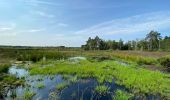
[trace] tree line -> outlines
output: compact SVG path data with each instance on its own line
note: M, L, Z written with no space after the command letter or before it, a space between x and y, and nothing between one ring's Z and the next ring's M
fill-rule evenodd
M85 45L82 45L82 48L85 50L110 50L108 49L113 50L139 50L144 51L142 50L149 51L154 51L161 50L170 51L170 36L167 36L163 37L162 38L161 33L160 33L156 31L150 31L146 36L144 39L139 39L141 40L138 39L125 42L121 39L119 41L111 40L106 40L102 39L97 36L94 38L89 37L88 40L87 40Z

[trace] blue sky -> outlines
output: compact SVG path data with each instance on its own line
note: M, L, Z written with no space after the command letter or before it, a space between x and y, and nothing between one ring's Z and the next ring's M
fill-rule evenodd
M160 32L163 36L167 35L170 36L170 0L108 0L0 0L0 45L9 45L32 46L60 46L58 45L73 46L75 47L83 45L88 38L89 37L93 37L97 35L104 39L119 40L121 37L124 41L135 39L140 39L144 38L149 31L154 30Z

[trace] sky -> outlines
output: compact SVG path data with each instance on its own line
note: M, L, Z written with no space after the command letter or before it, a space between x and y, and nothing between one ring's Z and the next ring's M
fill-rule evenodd
M0 45L26 46L60 46L79 47L85 43L89 37L94 37L97 35L101 38L107 40L117 40L117 42L120 38L126 41L131 40L142 39L152 30L160 32L162 36L170 36L170 0L0 0Z

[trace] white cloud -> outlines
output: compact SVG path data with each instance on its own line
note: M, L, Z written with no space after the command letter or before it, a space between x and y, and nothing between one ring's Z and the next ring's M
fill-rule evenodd
M33 33L36 32L44 31L46 29L44 28L40 29L31 29L25 32Z
M44 5L57 6L61 6L62 4L55 3L46 1L38 0L26 0L23 2L25 2L30 5L35 6Z
M55 15L51 14L41 11L31 11L31 13L42 17L49 18L55 18Z
M160 29L162 29L169 28L170 24L170 12L166 11L168 12L157 12L144 14L128 17L126 18L116 19L109 21L98 24L85 29L80 30L76 32L75 33L75 34L87 35L93 35L98 34L105 35L122 34L133 34L141 32L148 31L155 29L155 30Z
M9 31L14 29L15 27L16 29L16 24L14 23L7 23L5 24L0 24L0 31Z
M69 24L62 23L58 23L57 26L63 27L67 27L68 25Z

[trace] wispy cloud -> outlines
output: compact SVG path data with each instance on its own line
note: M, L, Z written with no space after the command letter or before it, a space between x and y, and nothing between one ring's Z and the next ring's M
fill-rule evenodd
M3 25L5 24L0 24L0 31L8 31L13 30L16 26L16 24L14 23L8 23L10 24L7 24Z
M25 31L31 33L44 31L45 29L46 28L43 28L39 29L32 29Z
M57 26L63 27L67 27L68 25L69 24L62 23L58 23Z
M55 16L55 15L47 13L43 11L30 11L31 13L42 17L49 18L54 18Z
M26 0L24 1L30 5L36 6L43 5L57 6L61 6L62 4L55 3L47 1L43 0L45 1L41 0Z
M80 35L93 35L97 34L101 35L105 34L104 35L123 34L135 34L141 32L143 32L155 29L155 30L160 29L162 29L169 28L170 24L170 12L166 11L168 12L156 12L144 14L133 16L125 18L116 19L109 21L105 22L92 26L88 28L83 29L76 32L75 33L75 34Z

